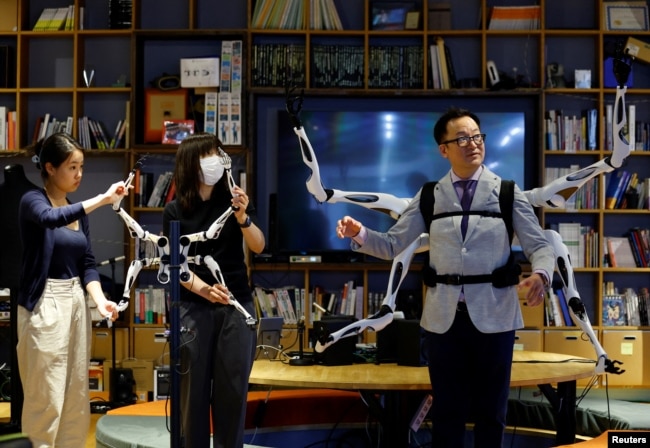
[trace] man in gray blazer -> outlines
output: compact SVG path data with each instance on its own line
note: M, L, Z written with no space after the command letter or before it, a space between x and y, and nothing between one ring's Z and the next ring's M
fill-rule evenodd
M437 282L427 289L421 325L424 330L433 395L432 416L435 447L463 448L466 422L473 420L475 447L496 448L502 445L506 417L515 330L524 327L517 290L527 288L526 302L531 306L541 305L554 268L554 252L544 235L533 209L519 188L515 186L512 220L513 227L534 273L519 283L517 279L508 286L498 287L483 278L507 264L510 254L510 241L504 220L491 214L462 214L463 211L500 213L499 194L502 180L484 165L486 135L481 133L479 118L468 110L453 108L444 113L434 127L434 138L443 157L449 160L452 169L434 187L434 219L427 229L420 208L421 189L395 224L385 233L373 231L347 215L338 221L336 231L339 238L350 237L352 250L391 260L424 232L429 234L429 266ZM460 212L456 215L435 218L439 213ZM461 181L471 181L463 187Z

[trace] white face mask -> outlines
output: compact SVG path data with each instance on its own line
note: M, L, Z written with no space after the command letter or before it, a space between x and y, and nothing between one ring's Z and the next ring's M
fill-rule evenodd
M221 158L216 155L205 157L200 159L201 172L202 178L203 183L209 186L215 185L219 181L223 175L225 170L224 166L221 162Z

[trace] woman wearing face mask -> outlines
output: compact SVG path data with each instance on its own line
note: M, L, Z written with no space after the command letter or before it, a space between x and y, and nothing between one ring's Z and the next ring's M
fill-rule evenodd
M191 274L188 282L182 282L180 306L180 325L185 329L180 336L181 353L180 404L183 446L197 448L210 447L210 418L213 426L213 447L242 447L249 376L256 344L256 333L247 326L243 315L228 303L228 291L254 316L255 312L245 261L243 243L255 253L260 253L265 245L264 235L255 224L254 208L245 192L237 186L230 187L224 167L225 154L217 137L210 134L196 134L187 138L179 145L174 172L176 198L165 206L163 217L164 231L168 236L170 221L179 221L181 236L205 231L231 206L236 210L226 221L218 239L192 243L188 256L212 256L220 266L226 284L218 284L206 266L190 264Z

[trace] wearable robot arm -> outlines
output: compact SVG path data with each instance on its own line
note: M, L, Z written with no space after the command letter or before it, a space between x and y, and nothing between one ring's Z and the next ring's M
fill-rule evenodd
M122 298L118 304L117 309L120 313L128 308L130 293L136 279L143 267L159 265L157 279L162 284L168 283L170 279L170 262L169 241L167 237L153 234L143 229L120 205L121 200L111 205L128 228L131 237L152 242L157 248L157 257L150 258L136 259L131 262L128 269ZM189 258L188 254L191 243L213 239L217 239L226 221L237 208L230 207L204 232L181 236L179 241L181 262L180 271L180 281L187 281L190 277L188 263L193 262L207 265L218 283L225 285L218 263L211 256ZM232 194L235 184L231 171L232 160L224 150L218 147L219 156L224 167L224 173L227 177L228 187ZM245 316L246 323L253 328L257 322L237 300L230 294L229 303ZM126 188L130 187L138 168L143 164L139 159L125 181ZM104 320L110 328L112 321L108 317Z
M614 115L618 118L614 128L614 149L612 155L585 168L558 179L543 187L523 192L533 206L555 208L563 207L566 200L588 181L599 174L609 172L621 166L625 158L629 155L630 147L622 132L626 122L624 97L629 66L619 60L615 63L617 79L620 85L617 89ZM287 89L286 108L292 120L301 147L303 160L311 172L307 185L308 191L320 202L328 202L332 203L340 201L354 203L367 208L385 212L397 219L402 214L408 201L389 195L373 193L344 192L324 188L321 182L316 156L298 116L302 107L302 94L293 96L293 89ZM367 329L378 331L384 328L392 321L396 303L396 294L412 260L414 253L427 250L428 246L428 235L424 234L414 241L394 259L391 269L387 294L378 313L353 323L329 335L325 335L318 340L315 348L317 352L321 352L341 338L355 336ZM563 287L570 309L570 313L574 321L588 337L596 352L596 373L605 372L619 374L623 372L615 365L622 363L610 360L596 337L576 287L571 264L567 249L558 233L547 229L545 236L556 252L556 267L562 279ZM356 201L360 197L366 201Z
M350 192L325 188L322 184L318 163L313 149L300 120L299 115L302 109L303 94L294 94L294 89L286 88L286 108L294 126L294 132L298 137L301 149L303 161L310 170L311 174L306 182L307 190L320 203L326 202L331 203L343 202L355 204L371 210L379 211L397 219L409 203L410 198L398 198L393 195L374 192Z
M194 263L199 265L202 264L207 266L219 284L225 285L222 273L217 262L213 257L208 255L204 257L198 256L194 257ZM234 306L239 312L245 316L247 325L253 327L257 324L257 320L252 316L248 312L237 300L232 293L229 292L229 299L228 297L229 304Z

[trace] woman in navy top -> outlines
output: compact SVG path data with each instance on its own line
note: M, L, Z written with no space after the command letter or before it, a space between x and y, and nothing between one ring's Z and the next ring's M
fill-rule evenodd
M117 315L116 305L104 296L91 247L87 215L101 206L119 201L129 193L123 182L114 183L106 192L84 201L71 204L66 195L77 190L82 180L84 157L84 150L69 134L57 133L36 143L34 160L40 172L44 187L29 191L22 196L19 207L20 234L24 250L18 301L17 329L18 333L17 356L24 393L22 429L30 438L34 447L85 447L90 417L88 376L91 338L91 319L86 294L94 301L101 315L115 319Z

